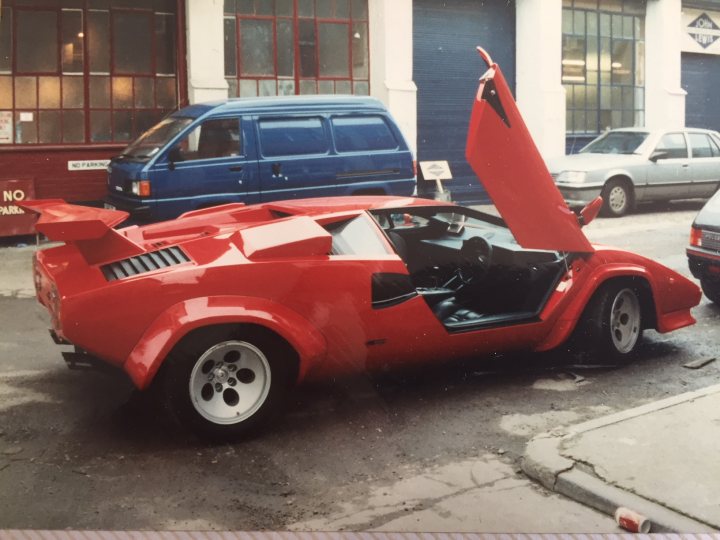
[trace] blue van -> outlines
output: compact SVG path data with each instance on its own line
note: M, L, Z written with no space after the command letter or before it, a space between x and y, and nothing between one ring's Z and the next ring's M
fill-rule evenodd
M398 127L385 107L375 98L351 96L245 98L189 106L174 113L143 134L110 162L106 207L127 210L137 221L153 221L173 218L187 211L232 202L256 203L283 199L362 194L412 195L416 185L414 158Z

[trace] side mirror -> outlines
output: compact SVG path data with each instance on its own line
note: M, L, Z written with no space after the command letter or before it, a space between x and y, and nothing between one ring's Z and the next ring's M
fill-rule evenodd
M174 146L168 151L167 158L170 171L175 169L175 163L184 161L183 153L180 146Z
M578 221L581 227L588 224L593 221L600 211L603 204L603 200L601 196L598 196L581 210L578 217Z
M659 160L661 159L665 159L668 157L668 153L669 152L665 151L655 150L657 151L653 151L649 157L650 161L655 163Z

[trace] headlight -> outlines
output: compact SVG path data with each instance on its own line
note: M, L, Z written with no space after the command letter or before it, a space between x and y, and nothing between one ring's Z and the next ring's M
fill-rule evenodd
M562 171L557 178L558 183L581 183L585 181L587 174L585 171Z

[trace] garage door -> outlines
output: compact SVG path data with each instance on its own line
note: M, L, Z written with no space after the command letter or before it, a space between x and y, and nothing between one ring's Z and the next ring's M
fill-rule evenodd
M488 201L484 191L480 186L464 157L465 143L470 112L480 76L485 69L485 65L475 51L477 45L484 47L502 68L510 86L514 89L515 73L515 5L504 0L483 1L475 0L415 0L413 9L414 69L413 77L418 89L418 161L449 160L454 179L447 184L453 194L453 199L465 202L477 202Z
M720 130L720 73L720 56L702 54L682 53L682 88L687 91L685 111L685 118L686 126Z

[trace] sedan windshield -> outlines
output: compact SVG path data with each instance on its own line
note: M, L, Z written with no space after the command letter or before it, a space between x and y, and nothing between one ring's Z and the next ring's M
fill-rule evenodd
M180 117L171 117L163 120L148 130L126 148L121 155L126 158L141 159L148 159L154 155L169 141L194 120L190 118Z
M648 132L620 131L609 131L593 141L580 151L580 153L619 154L633 154L641 144L645 141L648 136Z

